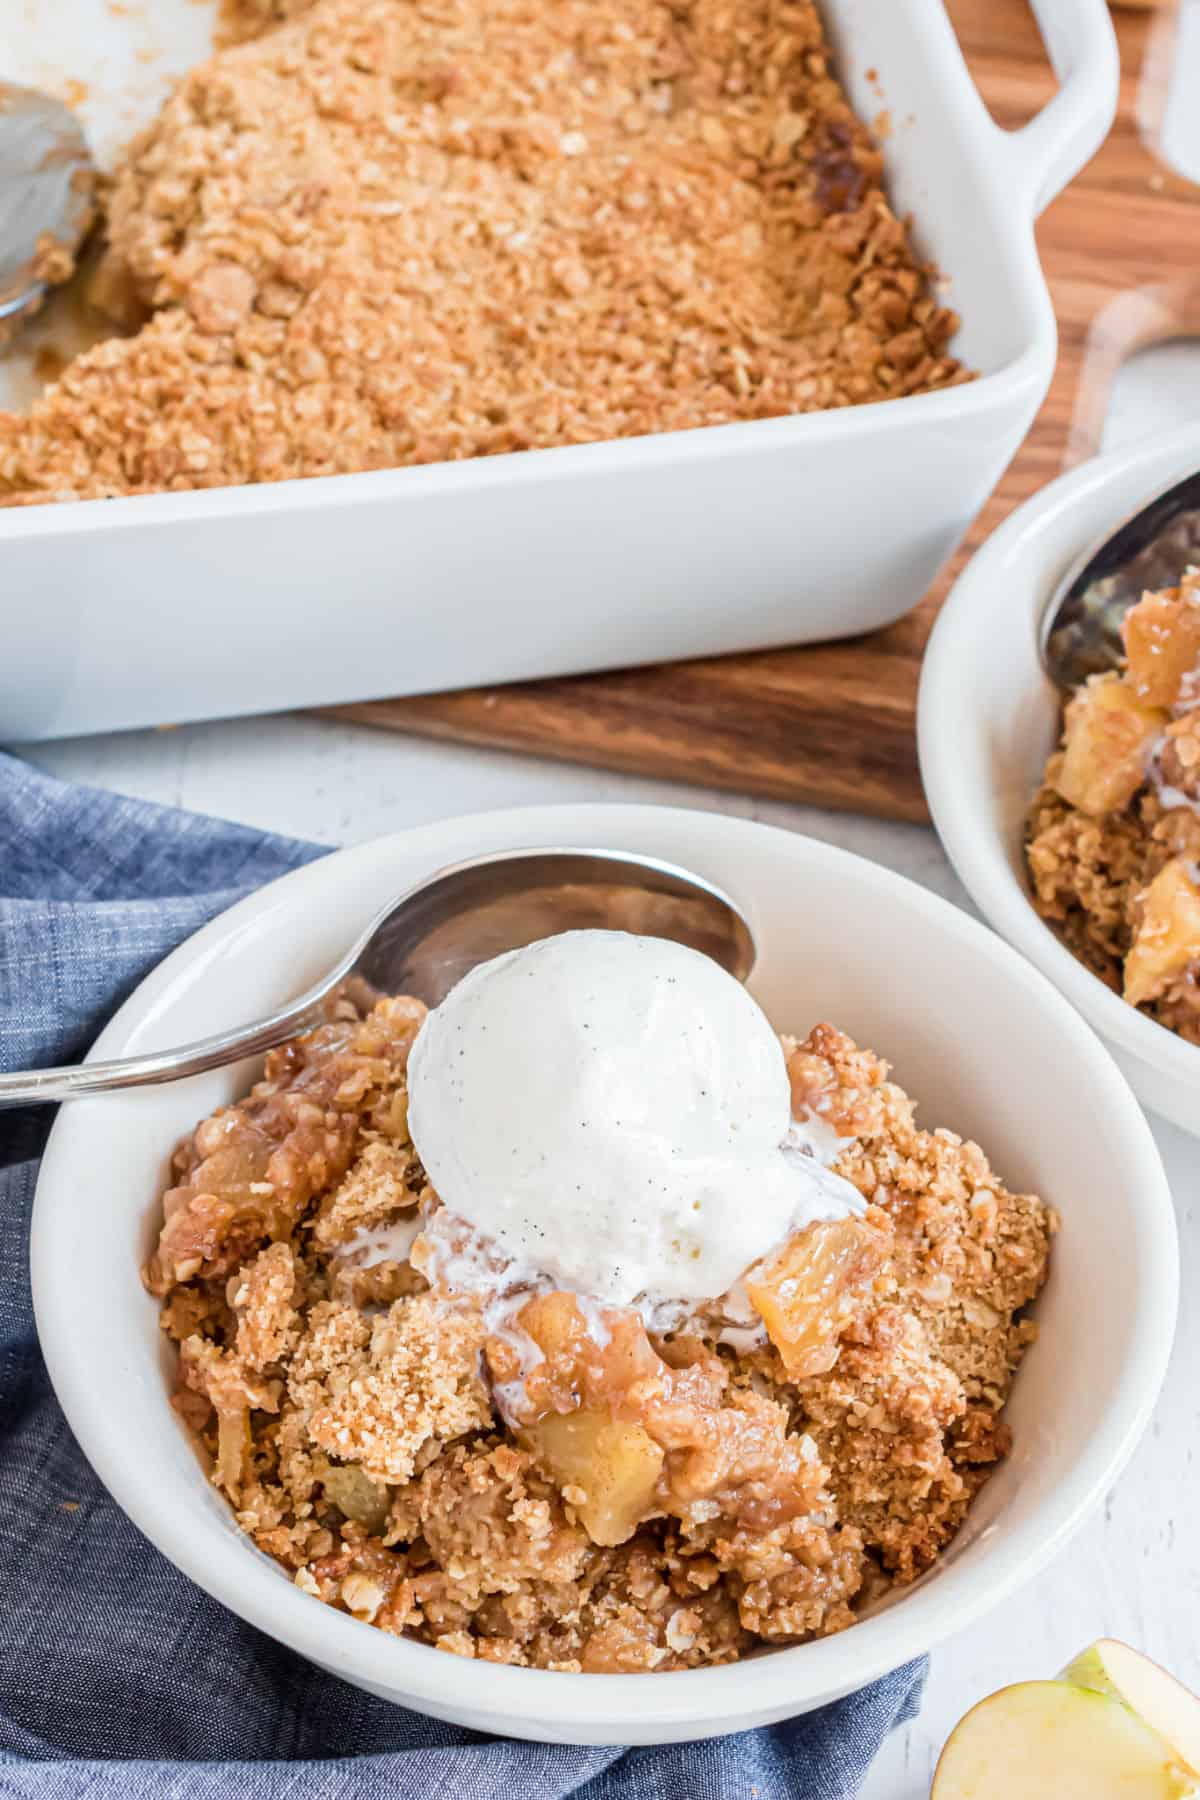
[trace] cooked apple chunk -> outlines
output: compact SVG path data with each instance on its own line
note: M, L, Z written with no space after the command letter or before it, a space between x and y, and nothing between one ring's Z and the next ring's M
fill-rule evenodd
M1122 627L1129 681L1140 699L1154 706L1169 707L1178 701L1185 676L1200 668L1200 576L1186 577L1180 587L1143 595L1143 599L1126 614Z
M799 1379L831 1368L837 1356L837 1340L860 1295L874 1281L888 1254L888 1234L867 1220L852 1217L816 1224L796 1233L749 1272L744 1281L752 1303L758 1311L791 1379Z
M1091 678L1066 707L1063 755L1053 785L1065 800L1093 818L1124 810L1145 779L1150 747L1169 721L1166 710L1146 703L1120 675L1108 674Z
M665 1454L640 1425L615 1419L610 1414L596 1410L582 1410L565 1414L549 1414L522 1433L534 1455L560 1489L580 1489L587 1498L573 1502L580 1521L596 1545L613 1546L626 1542L645 1518L655 1511L655 1493Z
M1200 962L1200 886L1197 882L1194 866L1177 857L1167 863L1146 889L1140 903L1140 915L1132 945L1124 961L1124 996L1132 1005L1141 1005L1162 996L1172 983L1182 978L1193 963Z
M518 1320L519 1327L537 1344L544 1356L565 1360L575 1354L587 1333L586 1323L580 1311L577 1296L567 1291L556 1290L535 1296L521 1309Z
M347 1518L366 1526L371 1532L380 1533L385 1527L392 1495L387 1485L369 1476L355 1464L335 1465L322 1455L314 1459L314 1468L321 1480L325 1495Z

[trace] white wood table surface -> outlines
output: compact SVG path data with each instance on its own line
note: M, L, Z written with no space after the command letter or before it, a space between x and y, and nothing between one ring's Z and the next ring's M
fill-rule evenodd
M626 799L696 805L800 830L876 859L964 906L969 905L931 830L740 798L488 752L429 743L311 719L278 717L30 746L23 754L55 774L329 844L342 844L464 812L541 802ZM1194 1473L1200 1441L1200 1321L1192 1317L1190 1298L1200 1282L1200 1146L1164 1124L1156 1129L1171 1175L1181 1228L1183 1269L1180 1329L1168 1381L1154 1420L1131 1466L1097 1515L1051 1567L996 1613L935 1651L921 1716L884 1747L862 1792L865 1800L923 1800L940 1745L956 1720L977 1698L1010 1681L1051 1675L1094 1637L1115 1634L1139 1646L1200 1687L1200 1535L1191 1529Z

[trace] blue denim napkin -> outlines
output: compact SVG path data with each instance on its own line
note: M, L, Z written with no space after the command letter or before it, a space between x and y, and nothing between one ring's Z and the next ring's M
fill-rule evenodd
M911 1664L843 1701L773 1728L692 1744L640 1749L546 1746L484 1736L390 1706L326 1675L222 1609L148 1546L111 1500L76 1447L53 1395L35 1340L27 1267L28 1220L48 1113L0 1113L0 1796L62 1800L365 1800L567 1800L847 1800L856 1793L880 1741L918 1708L925 1664ZM321 848L101 792L64 785L0 752L0 1070L77 1060L116 1007L169 949L250 890L323 854Z

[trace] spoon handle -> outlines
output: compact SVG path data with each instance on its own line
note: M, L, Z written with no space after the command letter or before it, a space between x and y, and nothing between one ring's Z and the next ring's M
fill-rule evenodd
M332 984L323 984L286 1008L261 1021L235 1028L173 1049L118 1060L89 1062L82 1065L0 1074L0 1109L23 1105L61 1102L119 1089L158 1084L187 1078L272 1049L320 1019L322 1004Z

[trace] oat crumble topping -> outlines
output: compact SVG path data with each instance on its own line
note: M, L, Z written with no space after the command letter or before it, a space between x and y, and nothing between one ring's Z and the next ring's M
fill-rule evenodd
M183 80L156 120L128 147L107 193L107 254L96 289L134 334L106 340L72 362L25 416L0 415L0 505L176 490L394 467L779 416L930 391L968 378L946 347L956 328L883 192L881 154L841 91L813 0L320 0L235 0L226 9L223 47Z
M1126 614L1123 626L1126 656L1121 671L1094 677L1067 702L1061 743L1050 758L1028 819L1026 854L1036 907L1080 960L1126 1000L1189 1042L1200 1044L1200 571L1188 571L1178 587L1148 594Z
M1024 1313L1043 1283L1056 1217L1036 1196L1010 1194L979 1147L946 1130L924 1131L881 1060L827 1024L784 1044L796 1107L814 1107L849 1143L836 1165L869 1203L866 1217L807 1227L750 1274L784 1312L799 1291L815 1302L773 1340L734 1350L703 1317L665 1336L649 1333L636 1311L609 1309L600 1338L573 1294L534 1292L517 1318L540 1358L524 1374L525 1411L514 1428L498 1411L495 1384L512 1377L513 1337L489 1335L478 1303L431 1289L410 1260L355 1263L363 1235L439 1212L407 1133L406 1063L424 1008L399 998L361 1017L344 1001L333 1020L269 1056L264 1078L246 1099L204 1121L176 1153L159 1245L145 1273L179 1353L178 1409L197 1436L240 1525L308 1594L381 1628L466 1658L584 1672L665 1671L731 1661L757 1647L798 1642L852 1625L862 1607L932 1566L1010 1441L1001 1408L1035 1327Z

